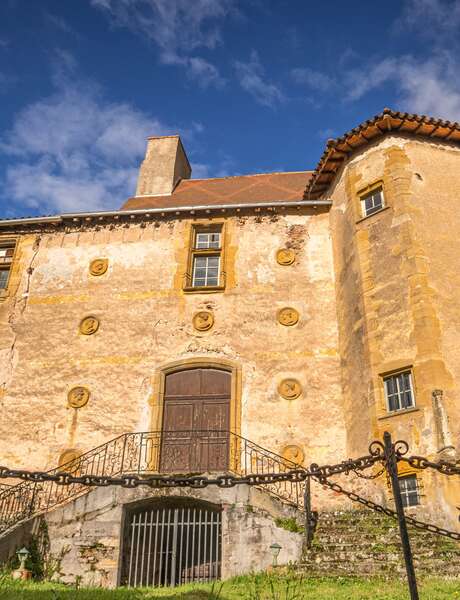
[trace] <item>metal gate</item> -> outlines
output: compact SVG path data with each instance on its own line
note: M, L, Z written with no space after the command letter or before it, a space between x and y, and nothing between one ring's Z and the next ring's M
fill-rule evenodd
M125 526L121 584L132 587L141 586L174 586L191 582L206 582L221 578L221 511L201 503L173 505L169 503L139 508L128 513Z

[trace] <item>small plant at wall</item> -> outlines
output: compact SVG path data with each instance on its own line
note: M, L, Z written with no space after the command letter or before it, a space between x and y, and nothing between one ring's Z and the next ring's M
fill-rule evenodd
M38 526L37 533L30 536L28 541L19 546L25 545L29 553L25 566L32 574L33 580L40 580L44 579L46 561L49 553L49 548L50 544L47 525L45 519L40 519ZM19 559L17 555L18 546L12 556L9 558L4 567L4 572L9 573L19 568Z
M286 518L276 518L275 521L276 526L284 529L291 532L296 533L304 533L304 527L300 526L294 517L288 517Z

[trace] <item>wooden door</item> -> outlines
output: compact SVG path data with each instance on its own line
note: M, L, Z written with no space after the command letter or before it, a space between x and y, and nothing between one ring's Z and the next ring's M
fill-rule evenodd
M210 368L197 368L173 373L166 376L165 388L162 445L160 467L160 472L195 473L210 471L225 471L228 466L229 443L228 435L230 415L231 374L226 371Z

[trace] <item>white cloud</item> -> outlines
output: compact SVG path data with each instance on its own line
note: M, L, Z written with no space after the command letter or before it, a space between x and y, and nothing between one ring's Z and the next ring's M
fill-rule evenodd
M452 34L458 39L458 29L460 26L460 0L406 0L403 12L401 18L397 20L396 24L397 30L401 31L409 27L414 29L421 35L435 38L437 42L441 43L445 42L445 36Z
M336 84L335 80L331 77L322 72L306 67L304 68L295 68L291 70L291 76L296 83L308 86L314 90L322 92L327 92L334 88Z
M214 84L221 87L223 80L215 66L203 58L189 55L199 48L214 49L221 41L220 23L223 19L236 12L235 0L164 0L91 0L91 4L107 13L114 24L128 28L157 44L160 50L160 58L164 64L181 65L187 68L189 77L197 76L204 85Z
M96 86L73 77L71 82L61 74L55 77L56 90L50 96L27 106L17 114L12 128L0 141L0 151L9 156L3 192L14 202L46 212L82 211L119 208L129 195L134 193L138 167L145 150L146 136L171 133L170 129L158 120L126 103L113 103L104 98Z
M277 85L265 79L263 66L261 65L258 54L254 49L251 53L249 62L244 62L236 61L235 66L237 78L242 88L253 96L258 103L269 107L273 107L285 100L285 96Z
M225 80L219 73L218 69L211 63L199 57L192 57L188 59L188 65L189 69L187 73L190 78L196 79L199 84L203 87L213 85L217 87L221 87L225 84Z
M347 78L348 100L357 100L370 91L386 84L395 84L399 96L398 101L399 108L406 111L420 113L452 120L460 121L460 84L457 76L459 65L449 52L440 52L425 61L418 60L411 56L395 57L387 58L376 63L366 65L363 69L350 72Z

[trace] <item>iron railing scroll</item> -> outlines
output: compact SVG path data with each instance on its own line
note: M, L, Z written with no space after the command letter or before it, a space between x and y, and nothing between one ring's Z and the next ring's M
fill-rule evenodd
M247 482L267 490L270 494L299 509L303 510L303 478L292 478L290 474L300 466L231 431L164 431L125 433L52 470L25 476L26 471L13 470L12 475L26 480L16 485L5 486L0 492L0 533L24 520L43 513L88 491L88 486L101 486L121 484L129 488L144 482L152 487L183 487L191 477L194 481L192 487L204 487L206 473L219 473L219 487L232 487L232 481L250 476ZM188 463L184 463L184 455L195 458ZM2 477L10 476L3 470ZM182 478L182 485L176 482Z

